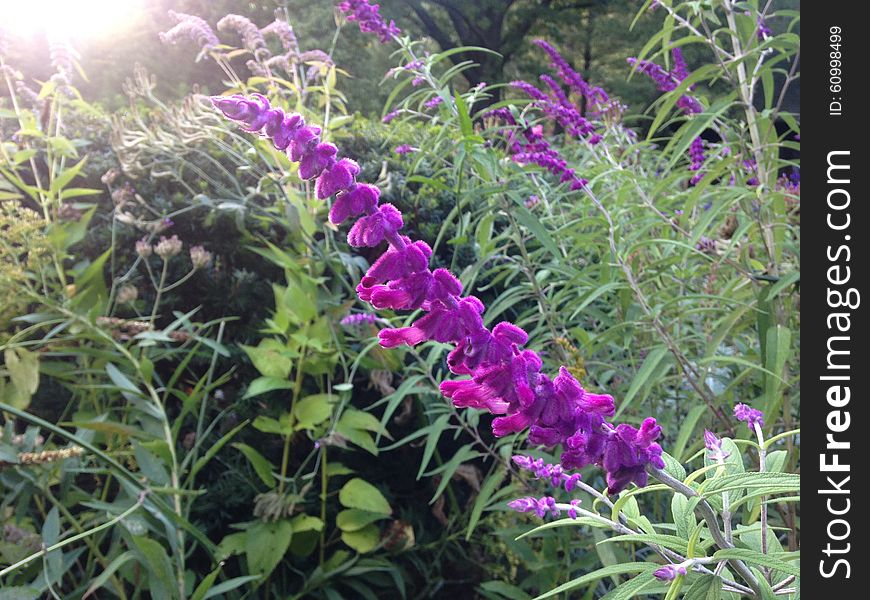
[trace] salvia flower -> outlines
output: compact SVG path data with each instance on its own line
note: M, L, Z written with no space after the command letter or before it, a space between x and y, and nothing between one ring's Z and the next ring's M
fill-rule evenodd
M746 423L749 428L754 431L757 425L759 427L764 427L764 416L762 411L750 407L743 403L738 403L734 408L734 416L739 420Z
M512 457L513 462L522 469L527 470L533 473L536 479L540 479L549 480L553 487L564 487L569 492L573 490L581 477L580 473L575 473L570 475L565 472L561 465L551 464L544 463L543 459L534 459L528 456L520 455L516 455Z
M756 19L756 34L759 41L763 41L767 39L773 35L772 31L767 25L764 19L759 15Z
M674 65L670 72L659 65L650 61L633 58L627 58L628 63L638 71L643 73L652 79L659 91L668 92L675 90L689 75L687 67L679 48L673 48L672 53L672 58ZM699 101L693 96L687 93L680 96L676 104L685 114L689 115L702 112L703 108Z
M691 162L688 170L695 172L690 181L690 185L695 185L703 178L703 174L701 171L706 160L704 140L700 137L696 137L689 146L689 155Z
M484 303L472 296L462 296L463 286L447 269L429 269L432 249L424 242L402 235L402 214L390 204L379 205L380 190L374 186L356 182L359 170L351 160L338 157L336 146L321 141L319 128L305 124L303 117L272 107L266 98L257 94L248 96L213 97L213 104L228 118L239 123L247 131L261 133L299 165L300 178L315 179L319 197L336 194L328 219L334 224L356 217L347 238L351 246L375 246L386 241L386 250L371 265L356 288L359 299L379 309L421 310L423 315L407 327L381 329L378 333L381 346L415 345L428 341L454 344L446 362L451 372L464 378L441 382L440 391L458 407L482 408L494 414L493 431L498 437L528 429L530 443L551 447L562 443L561 469L578 469L591 463L603 466L608 473L608 490L616 494L631 482L646 484L645 468L649 463L662 469L661 448L655 441L662 431L653 418L646 419L639 429L605 422L615 412L612 396L587 392L564 366L553 380L541 371L543 362L537 353L523 347L529 339L525 331L505 321L489 329L484 324ZM533 505L519 501L516 507L543 513L557 511L554 501L543 499ZM562 177L574 177L565 170Z
M180 13L170 10L168 14L177 24L167 31L159 33L159 38L163 43L176 44L183 40L192 40L200 46L202 54L207 52L221 43L214 32L205 20L197 16Z
M258 59L266 58L269 54L265 40L261 31L254 23L244 16L233 14L227 14L218 21L217 26L219 31L227 32L231 31L236 33L241 37L244 48L248 50Z
M392 20L387 24L380 14L378 4L369 4L368 0L344 0L338 6L339 10L347 15L348 21L354 21L358 23L361 32L366 33L373 33L377 36L381 43L386 43L393 37L398 36L401 32Z
M296 55L300 53L299 44L292 26L285 20L277 16L274 21L260 30L261 36L273 35L279 40L283 48L289 53Z
M370 313L353 313L345 316L339 322L342 326L353 329L358 328L366 324L375 324L378 320L377 315Z
M654 571L654 576L661 581L672 581L679 575L684 575L687 573L687 569L681 565L676 565L668 564Z
M535 512L539 518L543 518L549 514L550 516L557 517L561 514L556 502L553 497L546 496L539 499L532 497L521 498L508 502L509 507L519 512Z
M184 243L179 239L177 235L173 235L171 238L161 237L159 241L154 248L154 252L165 261L177 255L181 252Z
M443 103L443 98L440 96L435 96L424 103L424 107L428 109L434 108Z
M723 449L722 440L712 432L705 429L704 434L705 447L709 452L709 456L711 460L721 461L728 457L730 454Z

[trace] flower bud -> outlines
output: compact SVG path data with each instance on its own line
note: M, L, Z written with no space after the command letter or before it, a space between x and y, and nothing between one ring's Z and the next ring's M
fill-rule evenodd
M176 234L170 238L162 237L153 250L165 261L179 254L182 250L183 244Z
M201 245L190 247L189 253L194 269L198 269L203 268L209 265L213 257L212 253L205 250Z

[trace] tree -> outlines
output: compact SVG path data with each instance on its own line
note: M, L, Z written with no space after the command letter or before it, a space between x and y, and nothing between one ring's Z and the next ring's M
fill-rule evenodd
M557 0L395 0L394 7L404 6L411 12L423 31L445 50L462 46L479 46L492 50L499 54L481 53L460 53L450 56L455 64L471 59L477 66L465 71L464 75L471 85L504 81L504 67L522 46L524 40L536 24L552 20L565 20L567 16L579 17L577 10L594 8L606 4L605 0L578 0L574 2L561 2Z

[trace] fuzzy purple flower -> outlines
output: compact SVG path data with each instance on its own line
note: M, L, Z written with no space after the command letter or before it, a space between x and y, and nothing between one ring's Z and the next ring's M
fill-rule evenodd
M750 407L743 403L738 403L734 408L733 415L739 420L746 423L750 430L755 430L756 426L763 427L764 425L764 416L762 411Z
M703 174L701 171L706 160L704 140L700 137L696 137L689 146L689 155L691 162L688 170L695 172L690 181L690 185L695 185L703 178Z
M676 89L689 75L687 67L679 48L673 48L672 55L674 66L670 72L659 65L650 61L633 58L628 58L627 62L638 71L645 74L655 83L658 90L664 92L670 92ZM688 93L683 93L675 104L685 114L689 115L703 112L703 107L697 99ZM694 86L689 86L690 91Z
M269 54L265 40L261 31L254 23L244 16L233 14L227 14L217 22L217 29L224 32L231 31L237 33L242 40L244 48L248 50L258 59L265 59Z
M395 154L403 155L415 152L417 150L408 144L401 144L394 149Z
M354 313L344 316L339 322L342 326L353 329L359 328L367 324L375 324L378 320L377 315L370 313Z
M545 464L543 459L534 459L528 456L520 455L516 455L512 457L513 462L522 469L527 470L533 473L536 479L542 479L549 480L553 487L564 487L566 491L571 492L576 486L577 482L581 479L581 475L577 473L569 475L565 472L561 465Z
M283 48L289 53L296 55L300 54L299 49L298 41L292 27L288 22L281 18L276 17L275 21L260 30L261 36L273 35L279 40Z
M688 572L684 566L668 564L654 571L654 577L661 581L672 581L679 575L684 575Z
M192 40L200 46L202 54L221 44L214 32L205 20L197 16L180 13L170 10L168 14L177 24L167 31L159 34L160 40L164 43L175 44L184 39Z
M398 36L401 32L392 19L388 25L379 13L379 4L369 4L368 0L344 0L338 6L339 10L347 15L348 21L354 21L358 23L361 32L366 33L373 33L377 36L381 43L386 43L392 38Z
M519 512L535 512L539 518L544 518L548 514L554 517L559 517L560 512L553 497L546 496L539 499L531 497L521 498L508 502L509 507Z
M443 103L443 98L439 96L435 96L424 103L424 107L428 109L432 109L438 106Z

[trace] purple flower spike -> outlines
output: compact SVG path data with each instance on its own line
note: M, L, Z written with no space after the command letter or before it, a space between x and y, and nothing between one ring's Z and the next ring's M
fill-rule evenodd
M750 429L754 431L757 424L760 428L764 426L764 418L762 411L752 408L747 405L739 402L734 408L734 416L739 420L745 422Z
M201 52L206 52L219 45L220 41L206 21L199 17L182 13L178 13L170 10L168 14L177 24L167 31L159 34L160 42L171 44L175 44L184 39L194 40L201 48Z
M529 336L517 326L503 321L490 330L484 324L484 305L474 296L464 296L461 281L445 269L429 269L432 250L425 242L401 235L403 220L400 211L390 204L380 205L378 187L356 182L360 167L350 159L339 157L335 145L321 142L319 127L306 125L301 116L272 107L263 95L212 98L216 108L244 129L262 135L299 164L299 176L307 180L317 177L315 192L320 199L336 195L328 218L336 225L352 217L359 217L349 232L348 241L353 246L375 246L386 241L389 247L369 267L356 289L359 299L381 309L422 310L425 314L408 326L378 332L381 346L415 345L428 341L455 344L446 361L451 372L468 378L441 382L439 390L457 406L484 409L497 416L492 425L496 437L528 429L531 444L565 447L559 465L534 465L536 475L570 491L578 485L579 475L564 472L597 463L606 469L609 492L616 493L632 482L644 486L648 464L663 468L660 446L655 441L662 433L654 418L645 420L639 429L626 425L615 426L604 420L615 413L611 395L588 393L564 366L553 380L542 372L542 359L536 352L524 348ZM522 139L510 142L515 162L541 164L573 189L586 185L544 139L540 125L522 130ZM514 500L512 507L542 516L559 514L555 499L531 499ZM518 125L509 111L494 112L512 126ZM372 316L346 317L342 324L371 321ZM563 94L553 90L554 105L563 102ZM377 8L364 2L346 2L356 7Z
M704 434L705 448L710 452L708 456L711 460L720 461L726 459L731 454L723 450L722 440L713 433L705 429Z
M347 14L348 21L356 21L359 25L360 31L364 33L373 33L377 36L381 43L386 43L393 37L398 36L401 32L392 20L387 24L379 13L379 4L369 4L368 0L346 0L337 5L340 11Z
M352 313L354 314L349 314L342 318L339 323L343 326L350 328L359 328L366 324L375 324L378 320L377 315L369 313Z
M544 518L548 513L555 518L560 515L560 511L556 504L555 498L549 497L543 497L538 499L531 497L517 499L507 503L509 507L519 512L535 512L540 518Z

